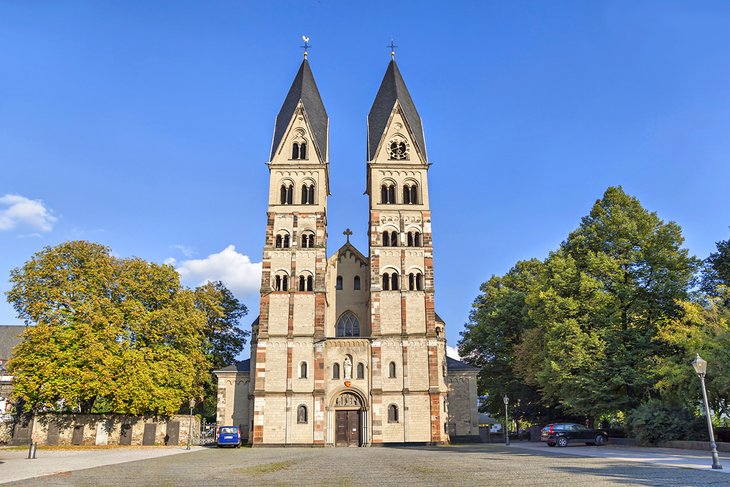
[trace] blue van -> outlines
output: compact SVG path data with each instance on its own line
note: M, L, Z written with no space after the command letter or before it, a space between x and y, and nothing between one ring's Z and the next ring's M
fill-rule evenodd
M218 428L217 435L217 447L230 446L240 448L242 443L240 428L239 426L222 426Z

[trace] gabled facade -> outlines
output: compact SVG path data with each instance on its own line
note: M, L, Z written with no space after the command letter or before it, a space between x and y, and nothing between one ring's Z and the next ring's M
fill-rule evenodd
M390 62L368 117L367 150L367 190L370 205L369 250L364 255L347 240L330 258L326 258L327 198L329 191L328 128L330 123L306 57L277 116L271 151L268 212L261 289L260 315L252 327L251 358L218 371L218 424L239 424L252 445L310 445L363 446L394 443L448 443L450 431L456 433L449 415L449 385L443 322L435 314L431 217L428 193L428 161L421 119L394 60ZM458 386L468 392L457 395L476 404L475 373L473 386ZM471 429L459 428L457 435L478 437L478 423ZM466 403L457 410L472 411Z

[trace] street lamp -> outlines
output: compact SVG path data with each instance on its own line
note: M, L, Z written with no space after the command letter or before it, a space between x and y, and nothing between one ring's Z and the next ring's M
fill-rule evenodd
M192 419L193 409L195 405L196 402L194 398L191 398L189 402L190 410L189 420L189 424L186 450L190 450L191 448L192 426Z
M505 407L505 445L509 447L510 443L508 428L508 409L509 399L507 395L505 394L503 398L504 403Z
M713 461L712 466L713 469L722 469L722 465L720 463L716 443L714 439L714 435L710 411L708 403L706 388L705 383L705 378L707 366L707 362L697 354L696 359L691 363L701 381L703 395L709 434L711 452Z

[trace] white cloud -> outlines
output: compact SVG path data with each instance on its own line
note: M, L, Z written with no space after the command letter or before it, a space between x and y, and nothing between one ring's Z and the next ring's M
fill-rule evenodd
M184 257L189 258L193 257L195 255L195 251L191 247L184 245L180 244L176 244L171 246L171 248L178 250Z
M252 294L258 292L260 288L261 272L262 266L261 262L251 262L249 257L236 251L235 245L230 245L220 252L212 254L202 259L191 259L182 261L176 269L184 281L191 285L200 285L210 281L222 281L234 294L241 295ZM176 264L175 259L168 259L165 263Z
M34 229L43 232L48 232L52 230L53 224L58 220L44 205L42 201L38 200L32 200L21 195L9 194L0 197L0 231L12 230L17 227L22 227Z
M446 348L446 352L447 356L457 360L461 360L461 357L459 356L458 349L455 347L447 345Z

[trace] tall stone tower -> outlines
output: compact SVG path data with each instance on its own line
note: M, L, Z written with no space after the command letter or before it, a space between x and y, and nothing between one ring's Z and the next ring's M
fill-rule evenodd
M421 119L394 59L389 64L368 117L367 140L367 192L370 204L369 240L370 288L370 311L372 327L372 367L373 435L388 437L383 431L396 426L387 422L387 411L382 405L393 403L402 405L403 419L397 426L402 427L403 441L449 441L445 430L447 388L445 383L446 367L443 322L437 322L434 305L434 283L430 209L427 177L429 167Z
M251 362L253 378L253 443L287 444L305 442L323 444L324 389L321 339L324 335L326 250L326 200L329 193L328 158L328 138L329 120L308 62L305 56L276 119L269 164L269 195L265 244L263 254L260 312ZM305 404L311 414L307 421L311 426L306 437L297 438L297 427L290 425L297 404Z

